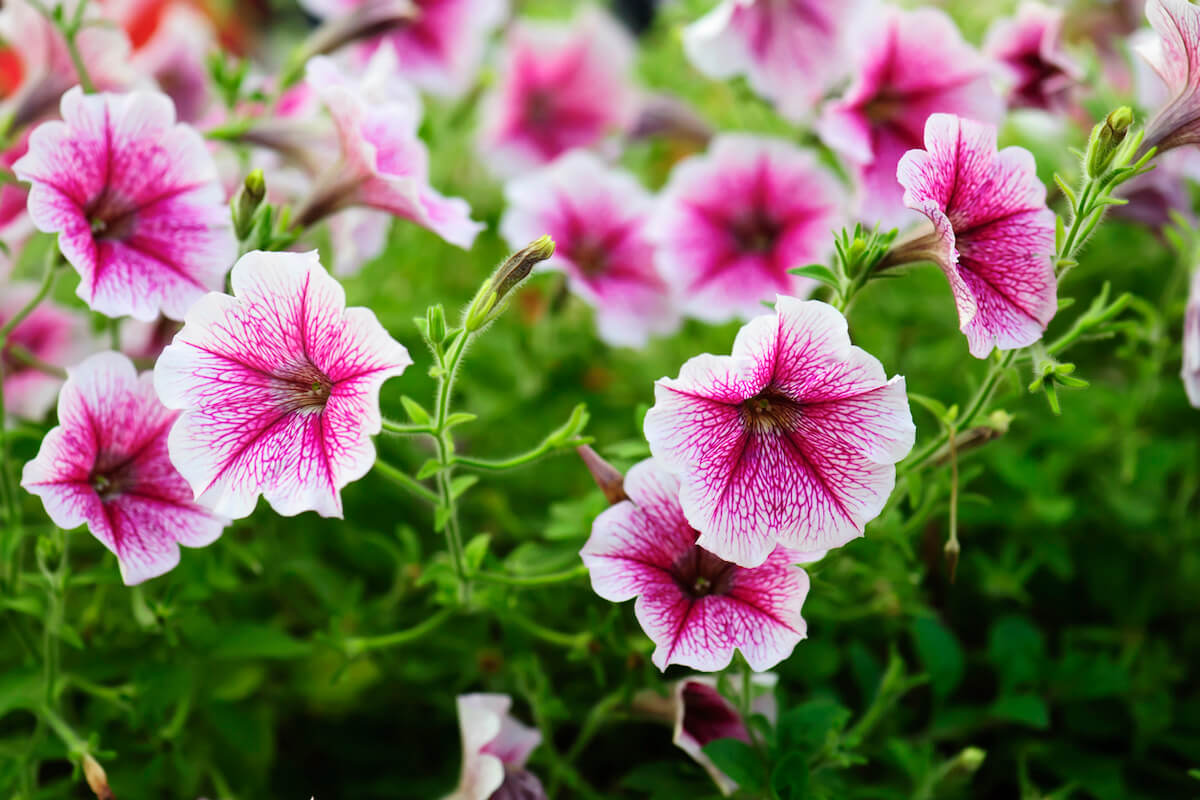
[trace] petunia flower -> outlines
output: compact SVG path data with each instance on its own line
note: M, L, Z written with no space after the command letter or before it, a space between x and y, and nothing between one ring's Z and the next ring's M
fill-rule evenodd
M1139 50L1165 83L1170 99L1147 124L1144 148L1157 147L1160 152L1191 144L1200 144L1200 7L1186 0L1149 0L1146 6L1146 15L1159 38L1140 46Z
M308 225L351 206L363 206L391 213L425 227L456 246L469 249L483 225L470 219L470 208L464 199L444 197L429 185L428 150L417 134L421 114L419 98L401 82L392 78L386 91L375 91L369 67L367 81L353 83L329 58L320 57L310 60L306 78L331 113L341 146L341 159L330 166L318 180L310 198L295 212L298 225ZM390 60L389 49L381 49L380 64Z
M508 695L479 693L458 696L457 706L463 749L462 771L458 788L445 800L543 800L546 796L539 779L523 768L530 754L541 742L540 732L519 722L509 714L512 702Z
M1186 308L1183 332L1183 358L1181 375L1189 401L1193 407L1200 408L1200 268L1192 272L1190 290Z
M834 548L863 533L864 524L880 514L895 483L895 464L911 450L915 434L902 376L888 380L879 360L850 343L845 317L826 303L779 296L775 313L756 317L738 332L731 356L698 355L684 364L677 379L661 378L655 385L655 403L645 417L644 430L653 456L681 481L680 502L687 519L701 534L697 543L717 557L751 569L770 560L777 543L800 553Z
M845 76L844 39L861 3L857 0L723 0L710 13L687 27L683 33L684 49L691 63L706 76L723 79L744 74L753 90L773 101L783 116L798 121L810 117L817 103L834 83Z
M19 83L0 109L0 118L11 113L10 124L14 130L53 113L65 91L80 81L65 40L54 24L27 0L6 0L0 10L0 40L8 44L18 66ZM118 90L132 85L138 78L129 60L130 44L125 32L103 20L94 3L84 10L86 23L76 36L76 47L93 83L99 90ZM71 19L80 0L62 0L56 3L67 19Z
M573 148L597 148L609 134L625 130L635 119L637 101L629 81L635 49L629 35L604 13L589 6L568 24L519 22L509 28L503 62L499 68L500 84L484 99L480 150L489 169L498 176L510 177L547 163Z
M514 250L545 234L555 240L555 252L544 267L566 273L571 290L596 309L596 322L600 338L611 345L641 347L651 335L671 333L680 323L667 285L655 266L654 248L646 236L645 223L653 206L653 199L631 174L606 166L598 157L585 151L572 151L547 167L509 182L504 190L508 204L499 229Z
M672 683L669 696L664 698L652 689L643 690L633 697L632 706L635 710L666 721L673 726L673 743L704 768L724 795L728 796L737 790L738 784L718 767L703 751L704 746L715 740L729 738L751 743L746 721L736 706L720 692L718 678L707 675L693 675ZM762 715L773 724L778 711L774 690L779 678L775 673L755 673L751 678L752 696L750 708L753 713ZM732 682L733 699L740 701L740 683Z
M1045 188L1037 178L1035 160L1027 150L1013 146L998 152L994 126L945 114L931 115L926 126L925 149L907 152L898 168L898 182L905 188L904 203L931 219L934 231L900 247L899 261L926 258L938 264L946 274L954 294L961 329L967 337L972 356L986 358L994 347L1004 350L1026 346L1040 339L1057 308L1054 264L1055 216L1047 207Z
M240 518L250 514L260 493L281 515L290 516L312 509L324 516L341 516L341 488L363 476L375 463L375 449L370 437L382 429L377 395L383 383L412 363L406 348L393 340L368 308L346 308L344 290L321 266L316 253L272 253L253 251L239 259L231 274L233 297L213 292L194 304L172 344L164 350L155 367L155 386L164 405L183 411L169 437L171 459L193 489L198 502L225 516Z
M68 378L58 401L59 424L46 435L36 458L25 466L20 485L41 498L54 525L68 529L86 523L92 534L117 556L123 581L130 586L168 572L180 562L179 546L202 547L214 542L228 522L195 504L190 489L168 459L166 436L178 413L167 409L157 400L149 373L138 375L132 363L122 354L107 352L92 356L68 371Z
M4 267L5 260L17 252L33 229L27 213L28 190L24 184L12 181L0 182L0 239L6 246L7 252L0 250L0 280L4 277L7 271ZM6 149L0 152L0 168L11 169L12 165L28 151L28 130Z
M812 280L790 274L789 270L823 260L832 248L832 233L844 220L845 193L833 175L818 163L813 153L779 140L743 134L722 134L714 139L707 153L686 159L675 166L662 192L650 226L650 235L657 245L660 271L678 294L685 314L713 323L756 316L777 292L803 296L813 287Z
M1002 66L1005 71L1009 106L1015 108L1031 108L1063 113L1070 107L1070 93L1084 78L1084 70L1065 50L1062 31L1064 16L1063 9L1050 7L1037 2L1022 2L1015 17L997 20L988 31L984 46L984 53Z
M398 73L420 89L437 95L455 97L464 93L473 83L481 67L488 39L508 15L508 0L413 0L415 14L411 22L397 26L368 41L363 48L370 52L381 43L394 47L398 57ZM301 6L321 19L355 14L374 0L301 0Z
M63 95L61 121L45 122L32 133L28 151L14 166L15 175L32 183L27 207L34 223L42 231L59 233L59 249L82 278L76 293L94 310L112 317L129 315L146 322L162 314L177 320L208 290L220 287L236 254L237 245L214 162L199 132L176 122L170 99L160 93L140 90L127 94L84 95L78 86Z
M4 411L21 418L39 420L52 408L63 381L32 365L19 355L31 356L38 361L57 366L68 362L78 355L85 334L76 317L52 303L44 301L10 331L5 348L0 353L0 374L3 380ZM0 327L29 303L36 293L36 287L18 284L4 286L0 291Z
M824 142L848 160L858 175L862 204L859 216L870 223L880 222L887 226L902 224L911 217L904 209L895 175L896 166L904 152L920 146L926 118L934 112L948 112L987 122L998 121L1003 113L1003 101L992 89L989 62L965 42L951 18L939 9L925 8L906 12L890 6L882 6L862 20L862 29L855 32L855 80L842 98L825 106L816 128Z
M163 92L172 99L181 122L196 123L203 118L214 98L207 61L210 52L218 48L217 33L210 19L186 3L174 2L160 8L155 25L144 42L137 42L132 62L140 73L151 76Z

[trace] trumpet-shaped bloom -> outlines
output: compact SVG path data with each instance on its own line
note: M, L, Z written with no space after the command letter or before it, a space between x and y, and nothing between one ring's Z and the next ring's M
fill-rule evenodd
M1141 46L1140 51L1166 85L1170 99L1147 125L1144 147L1157 147L1162 151L1190 144L1200 144L1200 7L1186 0L1148 0L1146 14L1158 38Z
M18 355L18 351L47 364L62 364L76 355L83 332L75 317L51 303L43 302L11 330L4 348L0 353L0 366L3 378L4 411L26 419L38 420L43 418L55 402L62 380L31 365ZM35 286L11 285L3 287L0 299L0 327L29 303L36 293Z
M738 134L718 135L706 154L692 157L676 165L661 196L649 230L658 247L658 261L661 272L678 294L684 313L711 323L756 316L776 293L803 295L812 289L812 280L790 274L789 270L823 260L832 247L832 231L843 223L844 194L839 183L810 153L781 140Z
M773 101L784 116L797 120L808 118L826 90L844 75L843 40L849 23L858 11L858 0L723 0L710 13L685 29L683 39L686 54L693 65L707 76L724 79L743 74L758 93Z
M651 661L663 671L672 662L704 671L719 671L727 666L738 648L754 670L767 670L789 655L807 631L800 611L809 587L807 574L794 564L806 557L794 551L773 545L754 568L743 568L710 552L698 543L703 538L686 517L680 501L680 481L653 457L634 466L627 474L624 487L629 498L605 510L595 520L590 538L580 553L597 595L617 603L637 597L634 615L656 647Z
M60 250L82 278L76 293L94 310L113 317L129 315L146 322L162 314L177 320L208 290L219 288L236 254L236 242L214 162L199 132L175 122L173 105L165 95L141 90L124 95L84 95L78 87L67 92L62 101L62 121L45 122L31 134L28 152L13 167L17 176L32 183L27 207L38 229L58 233Z
M906 12L885 5L863 19L864 28L855 36L855 80L842 98L826 106L816 128L827 145L844 156L858 172L862 202L860 216L869 223L881 222L885 225L900 225L911 217L903 208L901 190L895 179L897 165L904 152L920 146L926 118L934 112L946 112L988 122L998 121L1003 112L1003 102L991 87L990 64L963 39L953 21L942 10L927 8Z
M315 253L270 253L254 251L241 257L231 273L233 296L211 292L192 307L173 343L164 350L155 367L155 385L164 404L184 411L169 435L170 458L194 490L199 503L233 519L248 516L261 493L278 513L289 516L311 509L324 516L341 516L341 488L364 475L376 461L371 436L382 428L377 395L386 378L402 373L411 362L407 350L388 335L369 308L346 308L344 290L322 267Z
M572 148L596 148L608 135L632 124L637 102L629 82L634 50L629 37L609 16L589 6L568 25L521 22L509 29L504 60L499 70L500 84L485 100L483 129L480 144L487 166L497 175L508 177L550 162Z
M930 116L925 132L925 149L908 152L899 164L898 179L905 190L904 203L931 219L935 231L913 246L940 266L949 280L957 306L961 330L967 337L971 354L984 359L994 347L1011 350L1039 340L1057 308L1055 271L1053 264L1055 216L1047 207L1045 187L1037 180L1034 158L1027 150L1013 146L998 152L994 126L943 114Z
M642 347L650 335L670 333L680 323L666 284L655 266L654 250L645 233L645 222L653 206L652 198L631 174L607 167L597 156L583 151L573 151L542 170L510 182L505 189L508 207L499 227L513 250L547 234L555 241L554 256L544 266L567 273L570 289L595 308L599 337L610 344Z
M399 74L421 89L437 95L459 96L470 87L481 66L488 38L508 14L508 0L414 0L415 16L412 22L388 30L367 44L368 50L382 43L392 45L397 53ZM301 4L314 15L325 18L361 13L361 9L375 0L301 0Z
M732 356L699 355L684 364L677 379L661 378L655 385L655 404L645 416L645 433L653 456L681 480L680 503L688 521L702 534L696 542L719 558L753 568L769 560L777 543L800 553L827 550L862 534L864 524L880 513L895 483L895 464L911 450L915 434L902 376L888 380L879 360L850 343L845 318L828 304L779 296L774 314L761 315L744 326L735 339Z
M171 570L180 561L179 546L203 547L218 537L227 522L194 503L189 487L167 458L167 432L177 415L157 401L149 372L138 375L132 363L122 354L107 352L92 356L70 370L58 404L59 425L46 434L37 457L25 466L21 485L42 499L51 521L67 529L86 523L92 534L117 556L124 583L133 585Z
M523 768L530 754L541 743L541 734L535 729L524 725L508 714L513 701L506 694L479 694L459 695L457 706L463 749L462 771L458 789L445 800L544 800L546 795L538 779Z
M1083 77L1083 68L1065 51L1062 32L1064 12L1033 1L1021 5L1015 18L998 20L989 31L984 46L985 53L1000 64L1007 73L1009 107L1039 109L1056 112L1066 111L1070 103L1070 93Z
M343 157L321 177L310 199L297 213L297 223L307 225L351 206L366 206L402 217L433 231L448 242L468 249L483 225L470 219L470 208L464 199L444 197L429 185L428 151L417 134L421 113L419 100L413 91L393 79L388 92L378 91L370 76L384 70L381 64L395 63L391 48L381 48L367 72L368 80L361 84L352 83L329 58L315 58L308 64L307 79L333 116Z
M1192 406L1200 409L1200 269L1192 273L1190 291L1185 314L1183 334L1183 360L1181 374L1188 398Z

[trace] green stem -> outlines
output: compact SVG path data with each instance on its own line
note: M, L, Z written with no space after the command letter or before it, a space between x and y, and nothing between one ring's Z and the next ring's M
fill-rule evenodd
M504 471L528 464L546 455L559 450L569 450L589 442L585 440L573 440L560 445L548 442L543 443L533 450L505 459L495 460L481 459L465 456L453 456L451 463L468 468L489 471Z
M30 0L31 5L46 17L63 37L80 85L85 94L91 94L96 92L96 87L89 74L77 44L76 37L83 24L83 14L88 0L79 0L72 20L66 25L54 15L52 10L39 0Z
M371 637L354 637L344 640L343 646L349 655L354 656L368 651L410 644L418 640L437 629L456 613L456 608L443 608L418 625L388 634Z
M454 461L452 436L447 428L453 385L460 362L471 334L463 329L455 338L448 356L442 359L437 391L434 431L438 462L443 467L436 476L439 514L445 527L449 550L456 577L460 588L460 599L465 603L469 597L470 591L461 535L458 522L456 504L451 492L451 477Z
M580 565L569 570L537 576L516 576L482 571L473 573L472 578L490 582L514 586L529 587L541 586L572 581L587 574L588 570L586 566Z
M395 467L377 459L374 468L381 473L406 489L418 497L437 506L441 501L440 496L427 488L405 472Z
M506 617L528 633L546 642L569 649L574 649L580 647L590 640L591 636L587 631L574 634L568 634L550 629L520 614L512 613Z
M401 435L411 435L432 434L432 429L428 426L399 423L385 418L382 422L382 430L389 433Z
M39 710L47 724L59 737L67 747L69 755L72 759L89 752L89 744L73 730L52 707L45 706Z

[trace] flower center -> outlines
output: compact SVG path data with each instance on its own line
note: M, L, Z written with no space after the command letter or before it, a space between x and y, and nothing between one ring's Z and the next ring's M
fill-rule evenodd
M739 407L744 424L753 430L762 432L777 429L793 429L802 414L800 403L769 387L757 395L742 402Z
M696 545L690 550L679 557L672 567L672 574L677 584L689 596L696 599L711 595L726 595L732 588L737 571L737 566L720 558Z
M590 277L604 273L607 267L607 254L604 248L597 242L584 239L571 251L571 258L581 273Z
M553 123L555 116L555 101L550 89L534 89L529 93L526 103L526 120L532 127L543 127Z
M89 476L89 483L99 497L102 502L106 502L119 495L133 483L132 476L129 472L129 464L120 464L106 469L98 465Z
M737 249L743 253L766 253L771 251L775 246L781 232L780 225L763 211L755 211L732 221L730 229Z
M319 369L310 363L295 369L291 374L283 376L287 387L285 401L294 411L310 411L319 412L324 409L332 393L333 381Z
M906 98L898 93L885 91L874 97L862 108L862 112L870 122L875 123L887 122L894 119L904 111L907 103Z

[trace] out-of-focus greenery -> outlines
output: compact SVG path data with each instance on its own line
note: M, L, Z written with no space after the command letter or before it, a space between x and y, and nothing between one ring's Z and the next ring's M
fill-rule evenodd
M1200 498L1200 412L1189 407L1177 376L1187 267L1158 235L1130 223L1104 224L1059 294L1080 301L1052 324L1048 338L1062 331L1105 281L1140 298L1122 335L1077 346L1069 355L1091 388L1063 393L1061 417L1026 390L1028 374L1005 381L996 403L1014 417L1007 435L961 456L960 563L953 583L944 568L949 469L941 465L901 484L884 514L859 538L815 565L805 613L809 636L780 667L781 722L769 738L791 767L775 791L791 798L1182 798L1199 794L1200 740ZM374 473L344 490L345 520L278 516L265 506L205 550L186 550L178 569L135 590L121 586L114 560L86 532L72 532L64 634L65 713L79 733L96 736L111 785L120 798L437 798L453 789L461 753L453 704L457 693L485 690L514 694L517 713L547 734L530 767L563 797L716 797L707 775L671 744L669 728L622 711L622 692L665 685L688 670L657 671L629 603L617 607L593 595L586 580L531 589L479 585L476 606L413 644L348 657L345 640L407 628L429 618L444 546L427 508ZM653 398L653 382L699 352L728 353L737 326L689 325L640 352L608 349L596 340L587 307L562 293L559 276L537 276L468 355L455 402L480 418L457 429L460 450L484 457L526 449L585 401L597 449L623 468L645 456L639 418ZM507 251L495 232L502 194L473 155L472 124L459 108L430 103L423 133L431 148L434 186L468 199L489 230L465 253L414 226L397 223L386 252L345 285L351 304L368 305L418 362L384 387L384 413L402 419L401 394L427 400L433 385L413 318L434 301L461 308ZM565 456L481 480L461 501L466 538L490 534L490 568L534 575L571 567L604 500L577 459ZM850 314L852 337L918 394L961 404L978 384L986 365L968 356L945 279L929 265L867 287ZM41 798L85 797L56 737L32 734L40 673L36 637L45 609L33 588L4 606L0 637L0 795L12 794L23 764L43 760ZM680 94L719 129L757 130L811 143L813 137L782 122L742 84L705 81L685 63L677 29L712 3L689 0L665 11L644 39L638 75L645 86ZM1076 169L1066 147L1082 145L1085 133L1068 124L1059 139L1025 137L1011 124L1005 138L1033 148L1044 177ZM656 189L679 152L659 142L632 145L622 160ZM418 441L379 437L380 458L414 472L433 453ZM955 2L951 8L976 43L988 21L1014 4ZM593 708L610 696L617 705L578 753L569 753ZM570 3L537 0L526 13L568 14ZM914 403L919 438L937 434L937 422ZM35 455L36 437L14 443L21 462ZM967 747L987 752L974 774L965 764ZM40 581L29 558L19 564L32 588Z

